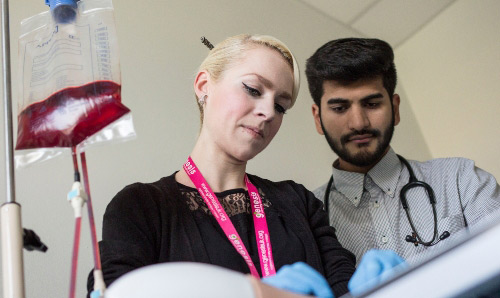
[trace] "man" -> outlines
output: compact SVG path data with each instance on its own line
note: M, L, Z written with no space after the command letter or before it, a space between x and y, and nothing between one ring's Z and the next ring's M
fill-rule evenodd
M359 261L364 253L371 248L393 250L410 262L413 257L435 245L441 239L452 238L462 228L475 224L487 213L500 208L500 188L493 176L475 166L473 161L462 158L435 159L425 162L410 161L407 167L390 146L395 126L400 122L400 96L394 93L397 79L392 48L386 42L376 39L347 38L331 41L322 46L307 60L306 71L310 92L314 100L312 110L317 131L324 136L332 149L339 157L334 161L330 182L317 189L315 193L318 198L324 199L326 194L330 222L337 230L337 235L342 245L354 253ZM409 182L411 169L416 179L430 185L428 189L421 185L406 191L407 214L400 198L401 190ZM433 191L436 203L431 205L429 196Z

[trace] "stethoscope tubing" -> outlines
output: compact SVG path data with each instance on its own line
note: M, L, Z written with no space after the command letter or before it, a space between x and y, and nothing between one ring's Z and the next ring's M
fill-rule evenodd
M430 185L422 181L418 181L411 166L407 160L403 156L397 155L400 161L404 164L407 169L409 173L409 182L402 187L399 197L404 210L407 217L410 225L418 243L427 246L431 246L437 244L433 242L436 240L438 234L437 223L437 214L435 205L436 203L434 191ZM406 196L407 191L411 189L418 187L423 187L425 190L429 198L429 202L432 207L434 223L434 229L433 238L429 241L423 241L416 229L413 223L409 209ZM324 204L326 213L329 219L329 195L331 191L331 187L333 183L333 176L331 176L328 182L326 190L324 196Z

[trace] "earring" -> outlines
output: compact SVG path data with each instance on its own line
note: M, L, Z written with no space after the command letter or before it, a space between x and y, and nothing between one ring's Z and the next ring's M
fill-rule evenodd
M198 101L200 105L204 105L208 96L207 94L206 94L202 96Z

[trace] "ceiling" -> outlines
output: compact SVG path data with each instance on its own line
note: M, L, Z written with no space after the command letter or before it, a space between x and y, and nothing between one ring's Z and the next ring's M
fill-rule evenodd
M298 0L303 2L331 18L358 32L363 36L380 38L389 42L393 47L397 47L413 35L456 0L345 0Z

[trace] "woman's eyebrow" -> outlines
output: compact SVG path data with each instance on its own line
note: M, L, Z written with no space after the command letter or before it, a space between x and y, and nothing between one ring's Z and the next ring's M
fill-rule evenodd
M253 75L257 77L263 84L265 87L269 88L273 88L274 85L273 84L271 81L260 75L255 73L250 73L246 75ZM292 100L292 95L289 93L285 91L281 93L277 96L287 99Z

